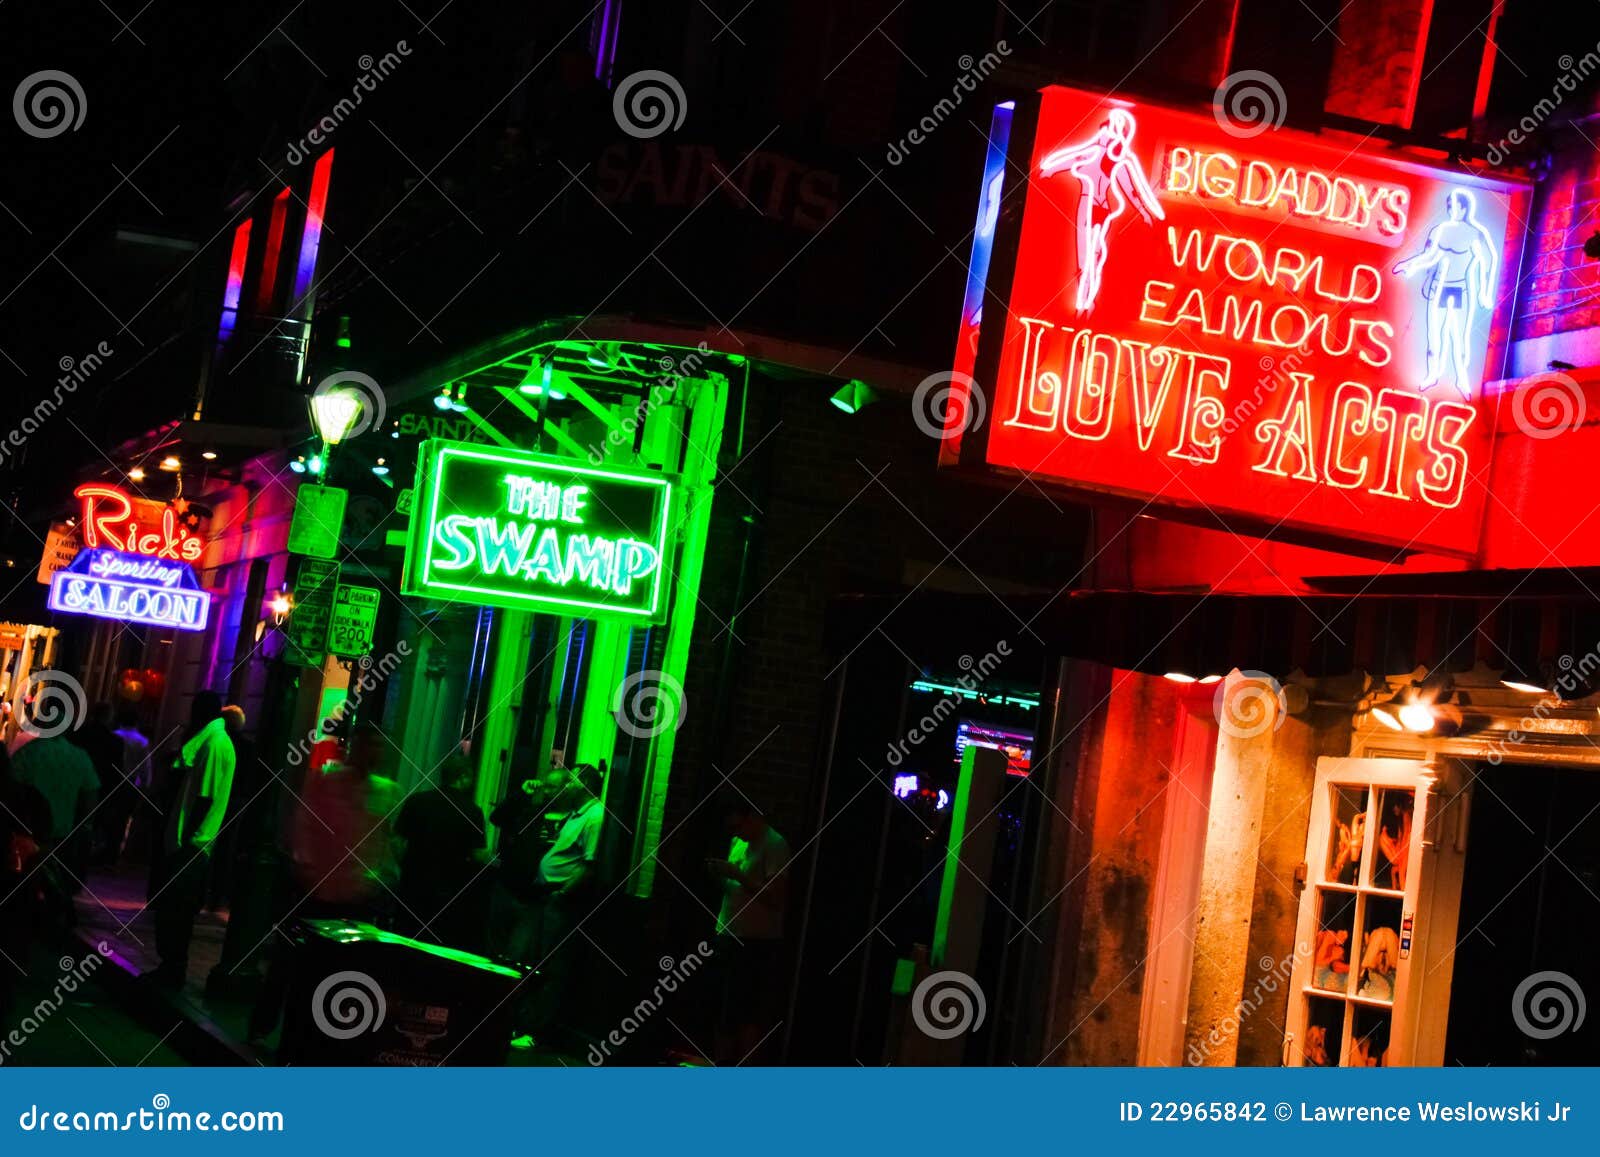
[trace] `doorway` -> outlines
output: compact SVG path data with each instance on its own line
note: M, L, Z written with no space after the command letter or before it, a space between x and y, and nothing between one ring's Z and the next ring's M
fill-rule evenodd
M1444 1064L1449 1065L1592 1065L1600 1061L1600 1012L1586 1008L1588 1001L1600 999L1600 957L1593 949L1595 929L1600 922L1600 774L1588 770L1485 764L1477 766L1457 937Z

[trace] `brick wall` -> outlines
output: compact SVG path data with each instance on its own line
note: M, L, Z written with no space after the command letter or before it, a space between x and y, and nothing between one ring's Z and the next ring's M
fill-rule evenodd
M753 385L745 445L760 447L719 486L686 683L688 709L675 752L657 890L686 886L699 892L699 861L721 836L712 805L696 808L717 788L722 772L772 809L774 825L799 849L810 837L821 743L832 706L824 701L826 677L840 657L826 652L823 624L832 600L847 594L892 594L906 589L943 560L943 569L920 588L984 590L969 569L997 591L1019 590L1019 583L1054 592L1075 575L1083 561L1085 512L1064 499L1048 500L1032 484L995 488L941 474L936 469L937 442L917 429L906 396L890 395L851 416L828 404L831 385L770 381ZM714 695L724 664L724 626L734 614L734 591L749 501L760 507L753 568L734 628L739 638L732 656L732 725L725 750L713 750ZM732 426L725 438L725 469L734 462Z
M1600 263L1584 255L1583 243L1600 228L1600 156L1582 135L1575 132L1562 135L1552 159L1550 174L1536 189L1514 330L1516 340L1543 337L1600 324Z

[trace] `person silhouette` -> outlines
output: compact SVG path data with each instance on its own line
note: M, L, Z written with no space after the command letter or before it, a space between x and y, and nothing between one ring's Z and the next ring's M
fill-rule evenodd
M1080 313L1092 308L1099 291L1108 251L1108 236L1111 224L1131 204L1148 225L1166 216L1131 145L1136 126L1134 117L1124 109L1112 109L1092 140L1054 150L1040 161L1040 175L1045 178L1067 170L1079 180L1082 194L1078 203L1076 229L1079 270L1075 304Z
M1453 384L1465 399L1471 397L1471 384L1468 378L1468 358L1476 309L1492 310L1496 263L1495 247L1489 232L1475 219L1475 198L1469 190L1455 189L1448 194L1445 219L1431 227L1421 252L1395 263L1393 273L1408 278L1420 271L1429 271L1421 290L1427 305L1426 373L1420 388L1425 391L1440 382L1447 356L1453 370Z

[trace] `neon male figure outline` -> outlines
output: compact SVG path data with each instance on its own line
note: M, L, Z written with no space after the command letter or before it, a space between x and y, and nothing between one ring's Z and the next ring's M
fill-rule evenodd
M1046 178L1064 170L1073 173L1083 187L1077 210L1077 245L1080 266L1075 305L1080 313L1091 309L1097 296L1108 251L1108 235L1111 224L1130 203L1147 223L1166 218L1137 156L1130 147L1137 123L1131 113L1122 109L1112 109L1092 140L1058 149L1040 160L1040 175Z
M1407 278L1419 271L1429 271L1421 291L1427 303L1426 373L1420 389L1427 390L1440 381L1447 353L1454 372L1453 383L1465 399L1472 396L1467 363L1476 307L1492 311L1496 264L1495 243L1486 229L1475 219L1475 196L1466 189L1453 189L1447 197L1446 218L1431 227L1421 252L1397 262L1392 272Z

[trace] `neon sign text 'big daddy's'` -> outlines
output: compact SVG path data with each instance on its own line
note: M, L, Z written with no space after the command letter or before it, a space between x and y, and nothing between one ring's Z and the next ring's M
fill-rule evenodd
M989 463L1089 489L1197 511L1208 519L1470 555L1476 547L1495 404L1479 387L1499 366L1487 339L1492 311L1518 247L1506 227L1526 215L1524 187L1339 148L1298 132L1270 132L1249 141L1250 156L1209 117L1053 87L1043 92L985 456Z

